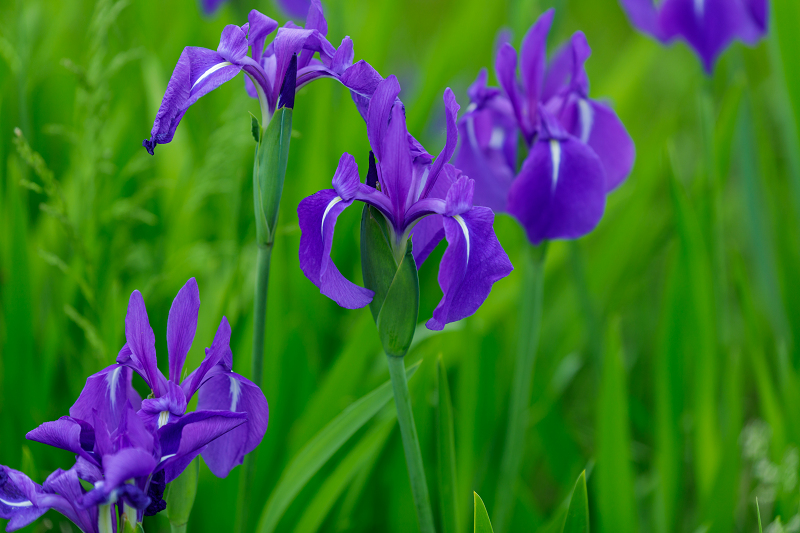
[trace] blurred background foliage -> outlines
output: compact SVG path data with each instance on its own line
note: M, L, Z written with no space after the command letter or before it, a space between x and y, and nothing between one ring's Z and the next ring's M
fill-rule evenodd
M577 475L586 468L592 529L606 533L756 531L756 496L768 532L800 532L798 465L800 438L800 53L800 7L795 0L773 0L770 36L754 50L736 44L724 54L711 80L683 43L665 48L632 30L616 0L326 0L331 42L350 34L358 58L401 80L410 130L435 154L443 144L442 91L450 85L465 108L467 88L482 67L491 67L497 32L510 28L515 46L541 12L554 4L558 11L550 48L582 29L594 51L587 65L593 96L611 100L638 146L636 166L627 183L611 196L598 230L577 242L551 243L545 273L544 323L535 371L524 463L516 486L511 531L557 531ZM131 291L143 291L164 366L166 319L171 300L188 277L197 276L203 304L188 368L198 365L223 313L230 319L235 370L249 374L255 253L251 179L253 149L248 111L258 112L238 78L203 98L186 114L173 142L150 156L142 148L179 52L187 45L215 48L225 23L242 24L250 7L286 20L272 2L235 0L210 19L202 17L196 1L4 0L0 8L0 463L23 470L40 483L52 469L71 466L70 455L23 440L26 430L66 414L88 375L111 363L124 341L124 314ZM298 269L299 230L295 207L303 197L328 186L340 154L348 150L366 172L368 144L364 125L343 88L325 79L306 88L297 97L292 146L272 267L263 389L271 406L269 429L259 449L247 529L252 531L285 466L316 433L347 406L389 378L369 310L347 311L321 295ZM420 339L407 359L423 362L409 384L435 509L438 505L435 410L438 354L447 369L453 406L460 523L466 531L472 521L472 489L493 509L516 344L520 292L529 245L514 220L500 214L495 228L517 271L499 283L480 311L450 331ZM279 531L417 531L401 443L390 405L335 453L289 505L278 526ZM193 531L231 531L241 469L219 480L201 465L198 498L188 527ZM360 280L357 208L340 217L333 257L348 278ZM421 269L422 319L429 317L440 296L434 268L442 249ZM70 531L69 522L52 512L28 529ZM168 531L164 517L145 521L146 531Z

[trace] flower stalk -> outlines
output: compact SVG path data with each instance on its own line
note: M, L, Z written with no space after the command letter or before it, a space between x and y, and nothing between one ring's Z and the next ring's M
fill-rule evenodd
M410 482L421 533L434 533L435 531L430 500L418 437L413 415L404 362L404 357L398 357L387 354L387 361L390 373L400 429Z
M524 270L525 274L518 328L519 332L518 348L514 369L506 437L501 461L496 500L492 521L497 532L506 531L513 507L515 486L521 464L525 446L525 436L528 426L528 415L535 361L539 340L542 312L544 269L547 246L546 242L540 246L531 248L526 255Z

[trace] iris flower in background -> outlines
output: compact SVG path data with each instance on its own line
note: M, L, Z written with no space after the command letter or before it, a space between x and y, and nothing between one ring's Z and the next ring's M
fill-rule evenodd
M668 43L678 38L684 39L695 51L699 56L707 73L711 73L718 57L733 40L738 39L753 47L766 33L768 22L768 0L665 0L660 3L649 0L620 0L632 24L642 31L654 37L663 43Z
M143 145L152 155L156 145L170 142L186 110L201 97L237 76L241 71L246 74L246 85L248 93L259 100L262 113L262 127L266 127L277 106L279 94L293 55L299 53L296 90L316 79L324 77L339 79L353 62L353 44L348 36L337 49L326 40L327 26L319 0L314 0L308 10L306 28L301 28L290 21L278 30L277 22L254 9L249 13L248 23L242 26L228 25L223 30L217 50L194 47L185 47L170 79L151 132L151 138L143 141ZM277 35L265 50L266 38L277 29ZM313 58L318 53L319 59Z
M475 181L475 203L512 214L522 224L531 243L535 245L549 239L575 239L596 228L604 211L606 195L620 185L630 173L635 155L633 141L611 107L589 97L589 82L583 66L591 51L583 33L579 32L547 61L546 42L554 13L552 9L543 14L523 39L519 63L521 79L517 78L518 52L506 42L498 50L495 68L502 89L487 86L487 74L484 69L469 90L471 104L459 124L461 143L454 165ZM528 154L517 172L518 136L524 140Z
M447 88L444 96L447 118L447 139L444 148L435 161L407 132L403 106L397 98L401 89L395 77L391 76L378 85L367 109L367 131L371 147L378 164L371 155L367 183L361 183L353 155L343 154L333 178L333 188L320 191L302 201L297 209L302 233L299 254L302 271L322 292L344 308L360 308L370 304L374 292L351 283L338 271L330 256L335 224L339 215L356 200L369 204L382 213L386 221L394 254L403 256L408 238L412 236L414 258L418 268L443 237L449 244L440 264L439 281L444 295L426 326L439 331L447 323L459 320L474 313L487 297L494 282L509 274L513 267L493 232L493 211L484 207L473 207L473 182L448 163L457 145L456 117L459 107L452 92Z
M311 4L311 0L278 0L277 3L290 17L303 18L307 13ZM226 0L201 0L201 6L206 15L210 15L216 12L219 7Z
M130 299L125 327L127 342L117 357L117 363L90 377L79 398L70 410L71 418L85 420L96 410L95 419L114 419L116 403L129 395L130 377L126 369L132 369L141 376L152 392L152 397L141 401L138 413L148 430L158 434L161 451L160 467L166 471L166 484L176 478L197 454L202 454L207 465L216 476L223 477L260 443L266 431L268 420L268 404L259 387L232 371L232 355L229 345L231 330L224 316L210 348L206 348L206 357L198 368L181 381L181 375L186 357L195 335L200 302L197 283L192 277L177 294L169 313L167 327L167 341L169 356L169 379L165 378L157 366L154 335L149 323L143 297L135 290ZM198 411L186 413L187 405L196 392L198 396Z
M81 485L76 466L67 471L57 470L50 475L42 485L35 483L23 473L4 466L0 466L0 518L9 520L5 531L14 531L30 524L51 509L56 510L70 520L84 533L98 533L97 507L82 508L79 503L83 499L85 491Z

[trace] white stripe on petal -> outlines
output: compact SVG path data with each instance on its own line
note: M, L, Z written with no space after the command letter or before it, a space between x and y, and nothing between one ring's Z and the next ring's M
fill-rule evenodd
M333 207L338 203L343 200L340 196L337 196L329 203L324 212L322 219L321 227L321 231L324 236L324 226L325 220L328 214Z
M15 502L11 502L1 499L0 498L0 503L2 503L8 506L13 507L23 508L32 507L33 505L31 501Z
M192 87L192 89L200 83L204 79L218 70L227 66L233 65L232 63L227 61L215 65L210 68L199 77L195 82Z
M694 11L697 19L703 19L704 15L705 7L705 0L694 0Z
M560 142L555 139L551 139L550 142L551 157L552 169L552 191L554 192L556 188L558 180L560 168L561 152Z
M170 454L161 457L159 464L171 458L176 456L178 454Z
M459 215L454 215L454 219L458 222L462 230L466 240L467 248L467 261L469 261L470 251L470 243L469 232L465 222L463 218Z
M580 139L582 143L587 144L590 138L593 126L594 118L594 111L587 99L579 99L578 104L580 117L581 131Z
M489 142L489 147L493 149L501 149L505 140L505 133L502 127L496 127L491 131L491 136Z
M107 381L112 410L116 410L116 396L115 392L118 385L119 377L120 373L122 369L121 365L112 371L107 375Z
M231 376L229 376L230 384L230 389L231 401L230 412L236 412L238 402L241 395L241 385L238 380Z

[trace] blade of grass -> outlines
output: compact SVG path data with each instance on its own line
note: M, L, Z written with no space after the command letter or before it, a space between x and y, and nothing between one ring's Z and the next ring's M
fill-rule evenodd
M757 513L758 527L759 533L763 533L762 524L758 499L757 497L756 500L756 507Z
M446 370L440 354L437 363L437 381L438 397L436 425L437 429L438 472L441 530L445 533L456 533L460 530L458 526L458 507L454 434L452 405Z
M331 456L357 431L381 409L392 397L392 385L389 381L355 402L320 431L292 460L283 472L263 510L257 530L261 533L270 533L274 531L281 517L293 500L308 481ZM418 368L418 364L407 368L406 373L409 379Z
M341 462L330 476L324 482L313 499L309 502L304 513L294 529L295 533L313 533L318 531L333 505L356 474L376 456L384 446L396 421L396 411L389 409L386 420L380 422L361 438L359 442Z
M589 514L587 488L586 487L585 471L582 471L573 489L569 506L563 528L562 533L589 533Z
M623 364L619 322L617 318L612 322L607 334L597 412L597 493L600 530L604 533L632 533L637 531L636 506L633 481L627 388L625 370Z
M483 501L477 493L473 491L474 497L474 533L493 533L493 528Z

